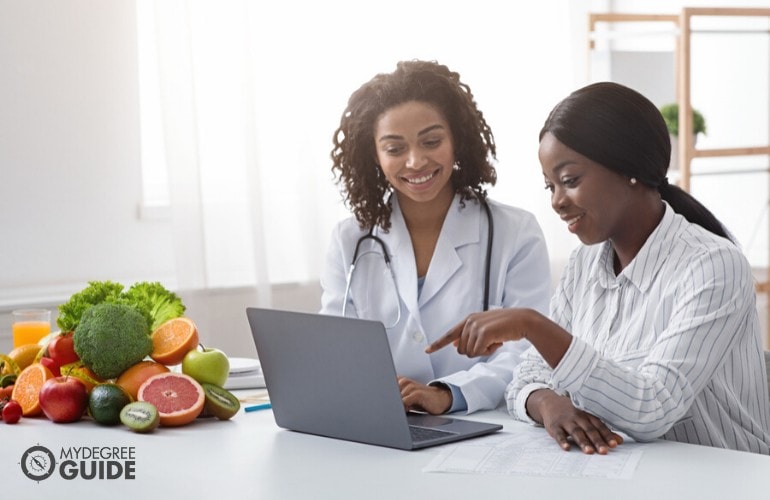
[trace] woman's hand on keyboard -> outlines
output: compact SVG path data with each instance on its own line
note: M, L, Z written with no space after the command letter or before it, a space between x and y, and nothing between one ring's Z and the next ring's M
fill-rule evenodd
M452 394L448 387L422 384L405 377L398 377L398 381L401 392L401 396L406 410L422 411L436 415L442 414L447 412L451 406L452 402Z

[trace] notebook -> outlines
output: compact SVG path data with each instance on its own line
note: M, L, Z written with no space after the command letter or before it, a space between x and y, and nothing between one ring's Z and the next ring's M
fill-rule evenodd
M276 424L285 429L340 439L407 450L412 450L492 433L501 429L501 425L461 419L406 412L402 403L386 331L382 323L368 320L269 309L247 308L247 315L270 399Z

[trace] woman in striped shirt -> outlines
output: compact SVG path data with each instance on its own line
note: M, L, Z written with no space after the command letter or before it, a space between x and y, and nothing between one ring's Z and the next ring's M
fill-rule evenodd
M575 91L552 110L540 134L539 158L554 210L583 244L574 251L551 302L551 320L530 309L505 309L471 315L427 349L430 353L454 341L458 352L471 356L488 355L506 341L527 338L533 345L508 388L506 396L509 413L521 420L541 424L565 451L574 443L587 453L605 453L623 440L618 430L641 442L658 438L767 454L770 450L770 407L762 343L755 302L754 283L749 263L718 220L692 196L668 182L666 175L671 152L670 137L657 107L638 92L618 84L604 82Z

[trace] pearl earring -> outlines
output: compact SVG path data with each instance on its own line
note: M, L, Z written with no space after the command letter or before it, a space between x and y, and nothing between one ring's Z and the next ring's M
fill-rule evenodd
M633 177L630 179L630 183L632 186L637 184L637 179Z

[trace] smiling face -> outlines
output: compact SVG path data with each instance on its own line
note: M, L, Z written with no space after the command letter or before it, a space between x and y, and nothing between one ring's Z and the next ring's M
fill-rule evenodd
M436 108L423 102L409 101L386 110L375 123L374 135L377 161L386 178L396 191L400 204L419 203L439 203L446 204L455 195L450 180L455 159L452 135L448 122Z
M552 206L561 219L567 223L569 231L577 235L583 243L589 245L611 240L614 246L635 240L636 233L642 228L635 222L639 215L637 200L638 196L628 177L613 171L576 152L563 144L550 133L546 133L540 142L539 157L547 189L551 190L551 200Z

